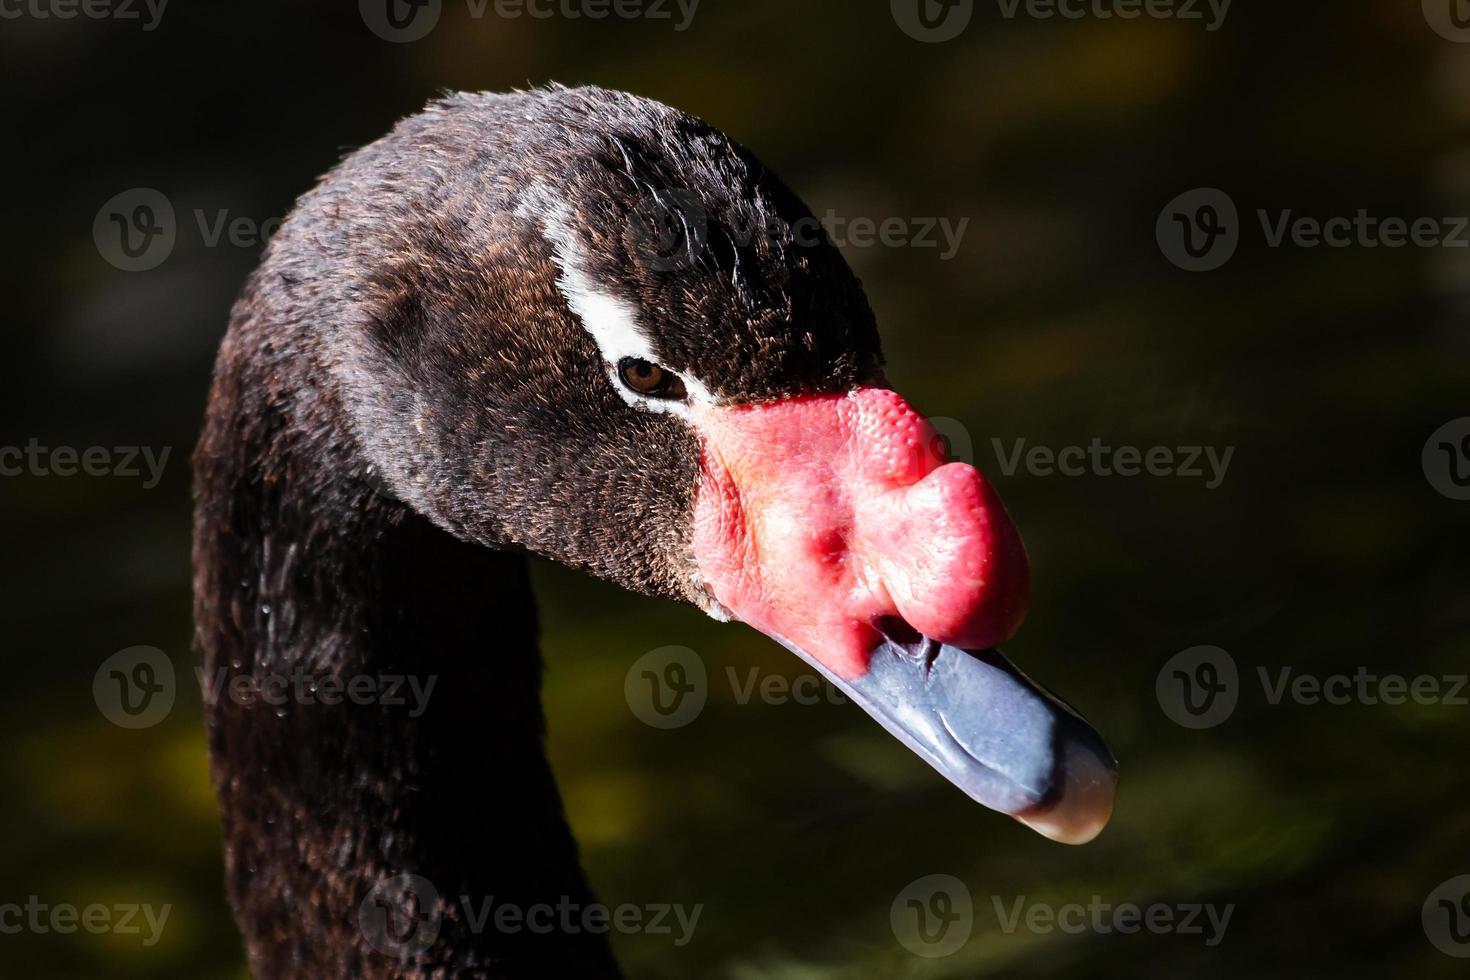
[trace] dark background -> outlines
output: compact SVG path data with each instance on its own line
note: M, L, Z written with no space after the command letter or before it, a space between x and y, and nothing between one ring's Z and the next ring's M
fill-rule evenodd
M1465 968L1426 939L1420 906L1439 883L1470 871L1466 706L1269 704L1255 672L1463 674L1467 668L1469 504L1437 494L1420 466L1429 433L1470 411L1469 249L1267 247L1253 214L1462 216L1470 205L1470 48L1439 36L1415 3L1237 4L1216 33L1197 21L1004 18L986 1L958 40L919 44L878 0L704 0L687 32L666 21L470 18L455 0L427 39L399 45L373 35L353 4L171 2L155 30L116 20L1 19L7 220L0 242L6 329L0 444L170 447L165 479L14 476L0 480L0 615L7 643L0 694L0 902L168 902L175 907L157 947L121 935L0 935L0 977L243 977L242 953L222 891L219 842L189 648L189 453L227 311L260 246L205 245L193 213L273 219L348 149L372 140L442 90L592 82L656 98L703 116L755 150L821 215L971 218L958 255L943 262L934 248L847 248L880 318L894 382L923 412L960 420L1026 537L1035 575L1032 613L1008 653L1079 706L1110 739L1123 770L1114 824L1087 848L1064 848L967 801L852 706L736 703L724 668L802 676L804 667L757 633L540 564L551 751L592 878L605 902L705 904L694 942L678 950L661 936L616 937L629 976L791 980L869 977L1456 976ZM1003 475L990 439L1036 443L1237 447L1221 487L1189 479ZM1199 935L1002 932L990 900L1083 904L1234 902L1225 940L1210 949ZM166 650L184 679L175 711L158 727L128 732L105 721L92 699L92 674L112 652L140 643ZM622 679L637 656L668 643L697 649L715 680L701 718L673 733L643 726L625 704ZM1155 240L1155 219L1174 196L1201 185L1224 189L1241 209L1245 240L1224 268L1195 275L1172 266ZM960 877L975 897L975 935L956 955L927 961L905 951L889 928L889 904L910 881L936 872ZM1174 725L1155 698L1155 677L1171 655L1201 643L1228 649L1241 669L1241 704L1226 723L1201 731ZM91 230L103 202L135 186L160 189L178 212L178 245L156 269L125 273L102 259Z

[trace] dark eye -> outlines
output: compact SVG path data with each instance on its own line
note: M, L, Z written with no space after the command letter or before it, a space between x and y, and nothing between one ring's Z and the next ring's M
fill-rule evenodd
M678 376L653 363L637 358L623 358L618 364L618 372L624 384L634 392L649 397L676 400L686 398L686 390Z

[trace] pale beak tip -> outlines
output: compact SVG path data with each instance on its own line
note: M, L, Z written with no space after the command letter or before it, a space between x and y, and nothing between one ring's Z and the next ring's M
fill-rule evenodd
M1097 837L1108 823L1113 810L1117 775L1115 764L1102 758L1093 747L1082 740L1073 738L1065 743L1060 767L1066 776L1060 795L1054 802L1016 814L1016 819L1049 839L1062 843L1076 845L1088 843Z

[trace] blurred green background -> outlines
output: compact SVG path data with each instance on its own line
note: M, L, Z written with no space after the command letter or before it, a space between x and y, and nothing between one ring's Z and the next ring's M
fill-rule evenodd
M0 444L170 446L164 480L0 478L0 613L8 646L0 692L0 902L171 902L174 910L156 947L119 935L0 935L0 978L243 977L243 957L227 905L189 641L189 466L215 346L259 245L205 244L193 211L263 222L283 214L319 173L442 90L592 82L653 97L703 116L761 154L821 215L970 218L961 249L847 248L880 318L894 383L925 413L959 419L1025 535L1035 572L1032 613L1008 653L1078 706L1109 738L1123 768L1115 822L1089 847L1063 848L969 802L852 706L738 703L724 669L802 676L806 668L755 632L540 565L551 751L591 876L604 902L705 904L694 942L676 950L666 936L614 937L629 976L791 980L1076 976L1449 977L1466 967L1430 945L1419 916L1431 889L1470 868L1466 706L1269 705L1255 672L1461 674L1470 668L1470 505L1435 493L1419 463L1429 433L1470 411L1470 255L1447 248L1267 248L1253 211L1414 217L1470 214L1470 48L1439 36L1414 2L1240 5L1214 33L1197 21L1006 18L984 1L959 39L919 44L878 0L704 0L686 31L665 20L474 19L454 0L427 39L399 45L375 37L351 2L172 3L157 23L25 17L0 21L6 130L5 357ZM1195 479L1005 476L990 442L1237 447L1226 480L1212 491ZM1197 935L1003 932L990 901L1083 902L1234 903L1228 933L1211 949ZM187 681L167 722L140 732L109 725L92 701L92 674L112 652L140 643L164 648ZM1154 224L1167 201L1200 185L1225 189L1247 222L1239 253L1218 272L1184 273L1161 255ZM711 671L710 704L693 725L665 733L640 724L624 700L623 677L637 656L670 643L697 649ZM1171 723L1155 697L1155 677L1172 654L1200 643L1227 648L1245 680L1239 707L1225 724L1198 732ZM93 245L92 221L109 197L139 185L163 191L179 213L179 240L166 262L146 272L120 272ZM975 896L975 934L954 956L923 960L895 941L889 905L913 879L957 875Z

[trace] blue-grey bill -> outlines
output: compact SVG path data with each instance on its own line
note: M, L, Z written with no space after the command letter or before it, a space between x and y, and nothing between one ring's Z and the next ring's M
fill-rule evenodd
M856 681L841 678L791 643L782 643L817 669L901 741L977 802L1016 818L1050 839L1073 844L1086 843L1098 835L1111 817L1118 764L1099 733L1072 708L1023 674L998 651L968 651L918 636L912 642L886 637L872 655L868 672Z

